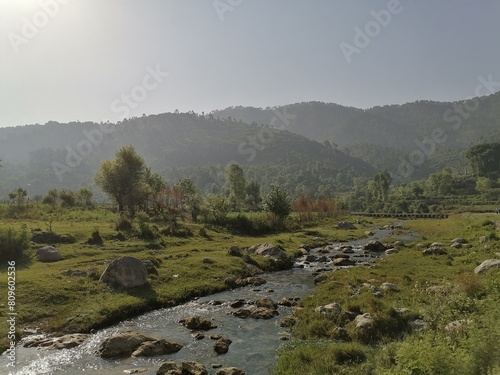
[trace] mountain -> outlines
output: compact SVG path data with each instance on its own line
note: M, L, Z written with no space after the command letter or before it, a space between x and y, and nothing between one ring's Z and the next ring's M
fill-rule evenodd
M231 119L220 120L211 115L203 116L192 113L167 113L125 120L117 124L106 123L76 122L65 124L50 122L44 125L31 125L0 129L0 157L4 166L0 171L0 197L16 188L27 187L30 195L43 194L51 188L66 189L76 189L82 186L93 186L93 177L102 161L113 158L115 152L120 146L132 144L150 167L164 176L171 183L182 175L192 177L202 189L221 188L224 183L224 170L229 163L236 162L243 166L249 178L254 178L266 185L278 180L292 192L300 185L314 193L320 188L322 192L345 189L352 183L352 176L372 176L376 170L366 163L326 144L319 143L288 131L253 125Z
M231 118L249 123L262 124L290 131L321 142L327 141L334 146L342 148L353 156L360 158L379 169L388 169L395 173L404 163L403 159L412 164L415 170L411 177L425 176L450 162L458 170L466 170L467 164L463 150L480 141L500 139L500 91L495 94L456 102L419 101L400 105L391 105L374 107L366 110L329 103L315 102L300 103L265 109L250 107L232 107L212 112L213 116L220 118Z

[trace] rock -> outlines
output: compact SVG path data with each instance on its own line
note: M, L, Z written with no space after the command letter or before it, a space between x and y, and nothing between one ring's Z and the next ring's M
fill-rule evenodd
M353 341L349 334L347 330L343 327L336 327L333 332L332 334L332 338L336 340L347 342Z
M58 350L65 349L70 349L76 347L80 345L91 336L88 334L68 334L60 337L51 338L47 338L43 336L36 336L29 339L23 341L23 346L29 348L33 347L37 347L44 348L50 350L54 349Z
M195 317L186 318L179 321L182 325L189 329L194 330L199 330L206 331L212 329L217 328L217 325L213 324L211 321L204 319L203 318L199 316L195 316Z
M424 320L420 319L416 319L414 320L410 320L408 323L411 328L416 331L419 330L424 329L427 324Z
M385 282L381 284L380 288L385 291L398 291L400 290L398 286L395 284L387 282Z
M337 316L341 314L341 307L339 304L335 303L331 303L323 306L319 306L314 309L314 311L324 315L335 316Z
M228 352L229 348L229 345L233 342L229 339L227 338L221 338L221 339L217 341L214 345L214 351L218 354L224 354Z
M250 317L254 319L271 319L280 314L277 312L279 311L264 307L260 307L251 310L251 314Z
M211 264L215 262L210 258L206 257L204 258L203 258L202 262L205 264Z
M143 262L139 259L132 257L125 256L114 260L109 264L101 276L99 281L103 282L113 287L121 287L128 288L141 286L147 283L147 277L148 273L146 267Z
M289 307L296 306L300 300L300 298L298 297L288 298L284 297L279 300L278 305Z
M484 261L478 266L474 269L474 273L477 274L483 273L487 271L492 268L500 268L500 260L498 259L490 259Z
M385 252L386 255L389 255L394 254L399 252L400 251L395 248L389 248L391 249L387 249Z
M328 276L325 274L321 274L317 276L314 279L314 283L317 284L322 282L328 279Z
M279 322L280 327L286 328L293 327L297 322L297 318L292 316L288 316L284 318Z
M227 287L231 289L235 288L236 286L236 282L233 278L229 277L225 279L224 278L224 282Z
M451 243L455 243L466 244L469 242L466 239L462 238L456 238L452 240Z
M232 246L228 251L228 255L231 256L241 257L243 254L241 249L235 246Z
M486 236L481 236L479 239L480 243L488 243L490 240L490 238Z
M404 247L406 246L403 242L398 240L399 241L394 242L394 246Z
M386 246L379 241L375 240L371 240L373 241L369 241L368 243L364 245L364 249L369 251L380 252L384 251L386 250Z
M218 334L213 334L215 335L210 335L210 339L213 340L218 340L222 338L222 335Z
M458 249L462 248L462 244L458 242L453 242L450 246L450 247Z
M61 260L62 258L60 254L55 247L51 246L46 246L37 250L36 255L37 259L41 262L56 262Z
M422 253L424 255L446 255L447 253L445 250L440 247L432 246L427 249L423 250Z
M243 370L235 367L231 367L229 368L225 368L221 369L216 372L216 375L246 375L246 372Z
M201 332L197 332L191 335L192 336L194 340L200 340L205 338L205 335Z
M344 221L342 221L335 227L338 229L350 230L357 229L352 223Z
M40 244L71 244L76 242L76 237L72 235L59 235L55 233L51 232L33 231L32 238L31 240L35 243Z
M211 367L215 369L220 368L224 367L223 366L222 364L212 364Z
M455 332L463 330L465 326L473 323L473 321L469 319L464 319L460 320L456 320L449 323L444 327L445 330L449 332Z
M435 242L431 244L430 247L442 247L444 246L443 243L439 242Z
M317 256L312 255L308 255L305 257L305 261L310 262L317 262L318 258Z
M258 307L264 307L269 309L273 309L273 310L277 309L278 305L272 300L268 298L263 298L255 301L255 305Z
M230 314L240 318L249 318L251 315L251 310L249 309L237 309L237 310L230 312Z
M62 271L61 274L72 277L87 277L87 275L88 275L86 271L78 270L65 270L67 271Z
M167 340L161 339L163 340L149 341L144 342L132 353L132 357L150 357L154 356L170 354L178 352L183 346L180 344L173 342L168 342Z
M366 313L361 315L356 316L355 321L356 325L355 328L358 329L366 329L370 328L373 324L374 321L370 313Z
M310 253L306 250L307 249L301 248L297 251L297 255L300 256L306 256Z
M419 243L415 246L419 249L426 249L429 247L425 244L423 243Z
M354 253L354 249L353 251L352 247L344 247L340 249L343 254L350 254Z
M206 368L202 364L195 362L188 361L184 361L180 364L172 361L168 361L161 364L156 374L159 375L208 375Z
M259 286L267 283L268 282L264 279L260 277L248 277L250 278L246 278L245 281L247 285Z
M371 231L365 231L364 234L368 236L372 236L375 234Z
M148 274L154 274L158 275L158 272L154 263L150 260L142 260L143 263L146 268Z
M267 256L273 258L273 259L282 260L288 259L288 257L286 253L281 249L273 245L268 243L266 243L262 244L256 245L248 249L249 252L258 255Z
M106 339L101 344L97 350L97 354L103 358L111 358L130 357L134 352L142 343L150 341L158 341L158 339L135 332L124 332L126 333L121 333Z
M377 297L383 297L384 295L384 294L380 289L373 285L370 285L370 288L374 296L375 295Z
M127 369L123 371L124 373L131 374L136 374L143 373L149 370L146 368L136 368L134 369Z
M239 308L245 305L245 300L241 299L239 299L231 302L230 303L230 307L233 308Z
M356 262L346 258L337 258L333 260L333 264L336 266L352 266L356 264Z

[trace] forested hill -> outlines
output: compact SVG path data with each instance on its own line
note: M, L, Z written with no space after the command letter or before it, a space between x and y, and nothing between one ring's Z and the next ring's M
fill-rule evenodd
M3 166L0 170L0 198L16 188L29 186L30 194L42 194L52 187L71 189L93 185L93 177L101 161L113 158L115 152L120 146L132 144L145 159L148 165L165 176L169 182L182 175L192 177L201 188L220 187L223 183L224 169L229 162L238 162L248 171L249 177L258 179L265 185L277 180L291 190L301 186L315 190L321 190L345 188L352 183L352 177L361 175L370 176L376 171L368 164L331 147L290 132L247 124L233 120L219 120L210 115L203 116L192 113L168 113L125 120L117 124L103 124L74 122L67 124L52 122L42 125L32 125L0 129L0 156Z
M214 117L240 119L244 122L271 125L297 133L321 142L327 140L342 147L363 143L406 150L410 147L415 147L415 141L431 138L434 130L438 128L442 129L448 137L445 145L447 149L462 148L478 141L500 136L500 91L495 94L460 102L443 102L421 101L399 105L390 105L364 110L330 103L316 102L307 102L266 109L239 106L213 112Z

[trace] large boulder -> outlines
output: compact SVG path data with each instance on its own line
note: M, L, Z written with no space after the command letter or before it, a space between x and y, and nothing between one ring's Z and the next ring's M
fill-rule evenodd
M386 250L386 246L379 241L375 240L371 240L366 244L364 245L364 249L369 251L378 252L382 252Z
M37 250L36 255L37 259L42 262L56 262L61 260L62 258L60 254L56 248L52 246L46 246Z
M182 325L189 329L194 330L201 330L206 331L212 329L217 328L217 325L214 324L210 321L203 318L199 316L195 316L195 317L186 318L179 321Z
M163 345L163 341L158 339L135 332L124 332L126 333L121 333L106 339L102 342L97 351L97 354L103 358L116 358L129 357L133 354L140 355L146 355L146 353L152 353L152 348L143 348L144 351L136 353L136 350L140 348L144 343L151 342L161 342ZM173 343L167 347L171 349L178 348L177 351L183 346Z
M281 249L280 248L268 243L263 243L265 244L259 244L249 248L248 252L253 254L271 257L271 258L279 260L284 260L288 258L287 254Z
M144 342L132 353L132 357L149 357L162 355L171 354L178 352L183 346L180 344L162 339L163 340L149 341Z
M336 227L338 229L342 229L349 230L358 229L352 223L344 221L341 221Z
M478 266L474 269L474 273L478 274L483 273L487 271L492 268L500 268L500 260L498 259L490 259L484 261Z
M147 278L148 274L147 269L143 262L139 259L132 257L125 256L114 260L110 263L101 276L99 280L113 287L121 287L128 288L141 286L147 283Z
M423 250L422 253L424 255L446 255L447 253L445 250L438 246L432 245L427 249Z

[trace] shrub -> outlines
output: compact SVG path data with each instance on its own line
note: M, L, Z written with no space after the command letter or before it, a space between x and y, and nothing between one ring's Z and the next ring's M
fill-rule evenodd
M0 229L0 260L2 263L13 260L18 262L25 261L28 257L28 250L30 246L30 236L29 232L25 229L19 229L10 228L6 229Z

